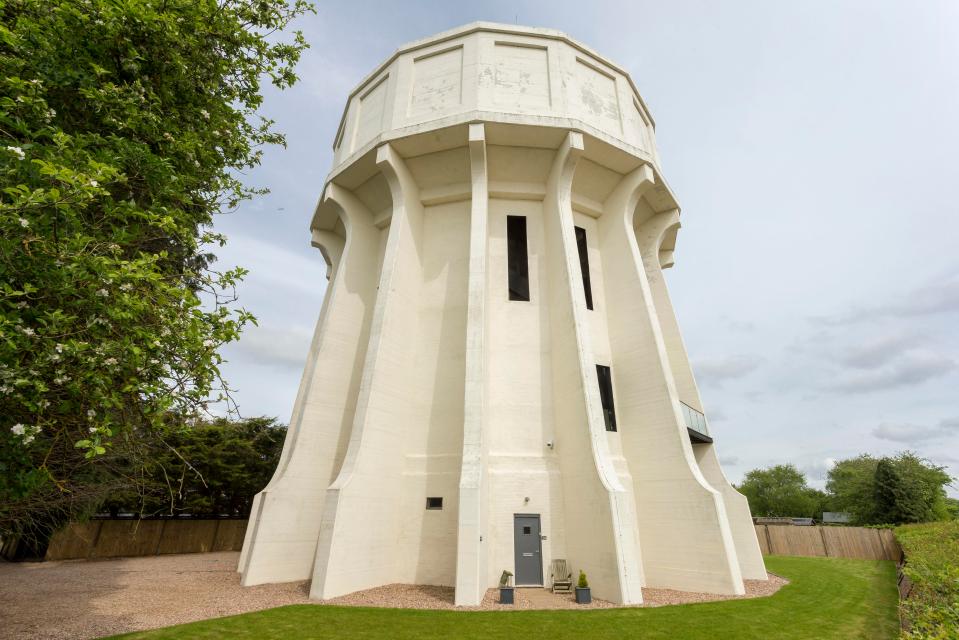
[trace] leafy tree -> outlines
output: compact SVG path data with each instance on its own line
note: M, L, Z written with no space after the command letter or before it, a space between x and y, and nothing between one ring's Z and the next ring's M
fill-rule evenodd
M177 514L247 516L251 510L253 496L268 483L278 464L287 429L272 418L260 417L242 420L216 419L198 424L170 435L165 443L155 442L143 465L136 464L128 471L140 474L139 481L129 485L109 498L103 507L112 513L135 513L141 515Z
M825 496L822 492L808 486L805 476L792 464L772 466L767 469L755 469L747 473L743 482L736 488L747 497L753 516L790 517L820 517Z
M874 481L878 460L866 453L857 457L838 461L828 472L826 489L831 498L831 505L834 510L850 513L854 522L863 524L875 522L874 492Z
M257 193L239 182L240 172L259 163L262 145L284 143L270 121L257 117L263 79L283 89L295 82L294 66L306 44L298 31L287 42L275 34L311 7L301 0L0 0L0 269L0 536L39 533L90 509L126 480L109 466L140 459L143 446L199 419L209 399L228 399L228 388L220 378L218 346L236 339L252 315L234 307L234 289L243 269L213 270L209 248L225 240L209 231L213 214Z
M940 467L909 452L904 452L892 457L875 458L865 455L839 462L830 470L827 487L837 508L853 514L855 522L861 524L899 524L945 520L951 518L945 488L953 479Z

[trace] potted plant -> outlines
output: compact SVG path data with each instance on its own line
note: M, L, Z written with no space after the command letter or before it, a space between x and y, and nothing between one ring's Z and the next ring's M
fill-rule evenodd
M582 570L580 570L577 585L575 589L575 601L579 604L591 604L591 592L586 575Z
M512 582L513 573L509 572L508 570L504 570L501 576L499 588L500 588L500 604L514 604L514 588Z

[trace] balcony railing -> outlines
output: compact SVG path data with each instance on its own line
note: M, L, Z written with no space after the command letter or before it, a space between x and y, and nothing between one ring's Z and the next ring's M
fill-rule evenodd
M709 434L707 422L704 414L681 401L681 406L685 423L691 440L694 444L699 443L711 443L713 441Z

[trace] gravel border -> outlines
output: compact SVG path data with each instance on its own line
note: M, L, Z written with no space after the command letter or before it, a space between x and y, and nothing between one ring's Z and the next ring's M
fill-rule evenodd
M213 553L31 563L0 563L0 639L58 640L88 638L156 628L294 604L361 606L447 610L483 610L516 611L538 609L609 609L618 605L594 598L591 605L576 605L572 594L554 594L542 589L515 589L515 605L500 605L497 588L488 590L480 607L454 607L452 587L394 584L358 592L319 602L309 600L309 581L241 587L239 581L237 552ZM643 588L645 607L731 599L727 596ZM769 582L746 580L746 595L732 598L762 597L773 594L788 581L771 573Z

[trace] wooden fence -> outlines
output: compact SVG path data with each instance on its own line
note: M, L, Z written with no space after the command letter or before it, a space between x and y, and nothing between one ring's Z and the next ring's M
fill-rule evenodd
M248 520L214 519L179 520L160 519L156 520L96 520L70 525L52 537L45 556L45 560L57 560L206 552L211 551L237 551L241 549ZM763 554L893 560L898 563L902 561L902 552L890 529L830 526L755 525L757 536Z
M891 529L878 529L858 527L823 526L755 525L757 536L763 554L823 557L834 557L891 560L899 563L902 559L902 552Z
M87 559L219 551L237 551L241 549L248 520L228 519L184 519L132 520L93 520L83 523L74 523L54 535L46 551L45 560Z

